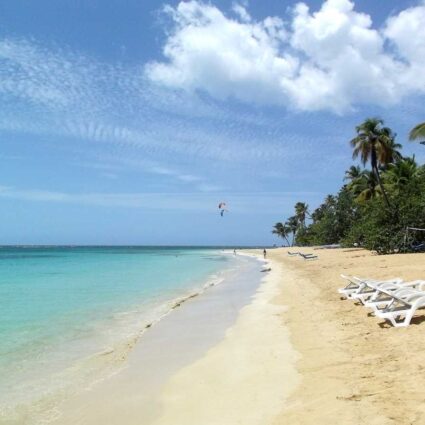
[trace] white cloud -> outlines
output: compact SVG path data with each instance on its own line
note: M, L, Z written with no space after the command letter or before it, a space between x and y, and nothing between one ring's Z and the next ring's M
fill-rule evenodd
M389 19L385 28L384 33L387 39L396 47L399 58L410 64L405 68L405 72L399 76L403 84L424 93L425 44L425 2L422 5L404 10L399 14Z
M169 63L154 62L147 65L147 74L151 79L169 86L190 89L202 88L217 97L224 98L230 95L249 101L254 97L265 102L275 97L275 90L282 76L292 76L296 69L297 62L293 57L279 54L279 44L287 37L281 19L272 18L256 23L241 22L228 18L216 7L193 1L179 3L176 9L169 7L165 8L173 17L176 27L174 32L168 39L164 49L164 55L169 59Z
M163 49L165 62L151 62L146 67L146 73L150 79L162 85L192 91L200 89L217 98L233 97L243 101L285 105L302 110L330 110L340 113L351 109L357 105L369 104L382 105L394 104L412 93L425 93L425 74L422 69L425 59L425 4L407 9L389 18L382 28L374 28L372 19L369 15L356 11L354 3L349 0L325 0L320 9L313 13L305 3L297 3L286 23L279 17L268 17L261 21L254 22L246 8L238 4L233 7L240 19L231 19L215 6L195 0L181 2L174 8L168 5L165 9L174 19L174 27L167 39Z
M251 17L249 13L248 12L246 7L238 3L234 3L232 8L234 12L238 15L242 22L249 22L251 21Z
M386 27L384 31L385 36L395 44L398 49L400 56L408 60L412 63L420 62L425 64L425 4L404 10L397 15L388 19Z

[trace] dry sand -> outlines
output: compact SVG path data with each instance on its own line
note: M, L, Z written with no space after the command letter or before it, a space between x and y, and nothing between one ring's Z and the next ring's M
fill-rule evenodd
M282 323L282 316L286 308L283 304L275 304L275 300L280 291L280 277L284 272L280 265L275 263L272 272L267 274L252 303L242 309L236 322L227 332L224 340L214 347L201 359L178 372L167 384L161 398L162 406L162 414L153 425L251 425L270 424L280 411L287 398L296 387L299 379L294 366L297 356L290 343L288 330Z
M252 304L244 307L236 323L228 331L224 340L208 352L203 358L179 371L166 385L161 397L162 414L154 425L304 425L339 424L348 425L425 424L425 378L423 372L425 363L425 311L407 328L393 328L380 319L368 316L368 310L350 301L340 299L337 289L342 285L339 273L379 278L401 277L405 279L425 278L425 254L378 256L363 250L316 250L320 260L304 261L301 257L288 257L286 248L268 251L272 269ZM302 252L313 252L310 248Z
M272 259L284 265L285 273L280 302L286 303L289 307L284 319L291 332L291 340L301 357L296 366L302 377L301 384L273 424L322 424L334 422L341 424L425 424L425 375L425 311L420 312L409 328L393 328L381 319L368 315L368 310L347 300L341 300L336 288L343 286L339 273L376 278L400 277L406 280L425 279L425 254L378 256L364 250L321 250L301 249L303 253L314 252L320 256L318 261L305 261L298 257L289 257L284 249L271 252Z

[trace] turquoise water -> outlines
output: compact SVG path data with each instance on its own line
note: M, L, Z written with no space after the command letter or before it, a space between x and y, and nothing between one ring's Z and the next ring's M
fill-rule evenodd
M236 259L215 249L122 247L49 247L45 248L23 247L1 247L0 252L0 407L27 401L36 394L51 390L54 385L65 385L71 374L63 371L76 370L83 360L109 351L137 336L145 326L169 311L174 299L200 290L207 284L219 279L222 273L236 265Z

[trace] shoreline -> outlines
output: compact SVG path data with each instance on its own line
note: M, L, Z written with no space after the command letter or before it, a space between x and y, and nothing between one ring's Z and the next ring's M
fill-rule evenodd
M345 425L405 425L425 423L425 410L422 393L422 376L425 348L423 333L425 314L419 312L409 328L394 328L384 321L368 314L367 310L349 300L341 300L337 289L342 286L341 273L380 279L400 277L407 281L417 279L425 274L425 254L406 254L379 256L362 249L329 249L295 248L305 253L316 253L319 259L305 262L300 256L287 256L288 248L269 249L264 262L261 250L238 251L244 271L237 269L229 281L206 287L201 296L190 295L174 302L172 312L155 326L147 328L148 332L129 349L129 356L119 360L123 366L112 376L68 399L61 407L61 415L51 425L96 425L100 423L111 425L189 425L194 424L217 425L242 423L246 425L324 425L336 419Z
M271 268L251 303L242 309L235 324L227 330L225 339L206 353L203 358L179 371L170 379L161 395L163 406L162 414L152 425L214 425L242 423L248 425L326 425L336 421L345 425L408 425L425 423L425 410L422 393L422 379L425 345L423 335L425 316L423 312L405 329L393 328L384 321L368 314L367 310L351 301L341 300L337 290L343 283L339 276L342 273L384 279L400 276L405 280L413 280L425 275L425 254L407 254L378 256L366 250L352 249L327 249L313 252L311 248L300 248L305 253L319 254L318 261L305 261L299 257L289 257L286 249L268 250L267 261ZM261 257L261 252L249 250L245 254Z
M174 302L171 310L156 326L148 327L142 338L134 342L127 359L121 359L123 364L115 374L69 398L60 407L60 415L49 423L57 425L76 424L93 424L104 423L122 425L149 423L159 414L161 408L158 398L163 384L177 371L200 358L212 347L220 342L226 330L236 319L241 308L248 303L258 287L261 275L257 278L254 273L259 273L260 265L256 259L241 259L240 265L228 274L220 284L214 285L208 284L202 292L202 296L189 295ZM210 315L214 315L213 322Z
M261 284L251 302L240 310L237 320L226 332L225 338L218 344L209 350L204 357L177 372L167 383L161 395L162 413L151 425L188 425L192 424L213 425L231 424L258 425L271 424L300 382L295 366L299 354L291 346L289 330L281 321L287 307L275 302L281 291L281 275L284 270L280 265L267 259L264 264L271 265L271 269L262 279ZM250 250L239 254L250 256L262 260L262 255Z
M226 254L214 250L173 252L168 256L161 251L155 252L137 249L128 256L128 250L111 250L106 257L102 251L88 249L81 259L79 250L64 254L62 250L46 253L41 249L36 256L25 254L5 253L5 271L11 262L11 276L6 280L5 301L10 294L11 301L2 312L6 325L2 348L3 355L0 367L2 377L0 387L0 423L32 423L33 416L55 408L58 399L66 398L85 387L115 373L121 367L133 347L145 331L158 323L185 302L221 282L234 267ZM25 282L23 297L14 297L14 278L19 282ZM158 272L157 264L170 264L170 268ZM36 277L24 273L32 267L37 269ZM96 267L107 263L112 265L97 272ZM37 312L44 312L44 298L47 313L39 319ZM24 267L29 261L31 267Z

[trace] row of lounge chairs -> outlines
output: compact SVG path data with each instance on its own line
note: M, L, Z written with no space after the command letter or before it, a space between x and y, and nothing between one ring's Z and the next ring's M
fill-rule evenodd
M366 308L370 308L375 316L386 320L396 327L408 327L414 315L418 309L425 308L425 281L419 280L406 282L399 278L382 281L368 279L352 276L340 275L347 283L345 287L338 290L343 298L350 299L362 303Z
M288 255L293 256L299 256L303 258L305 260L311 260L318 259L318 256L313 254L304 254L300 252L292 252L288 251Z

